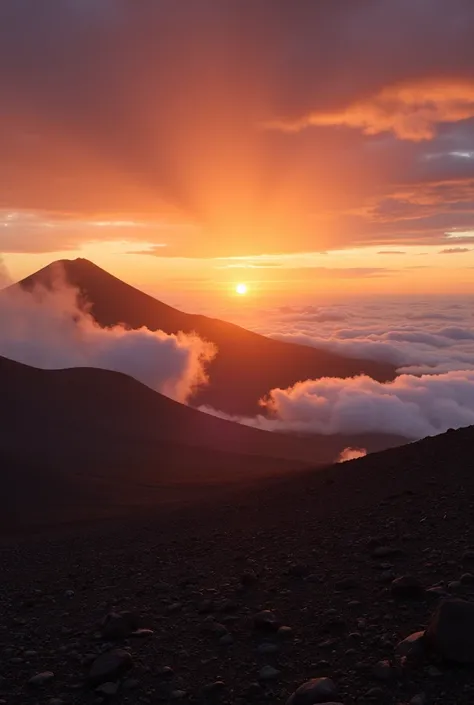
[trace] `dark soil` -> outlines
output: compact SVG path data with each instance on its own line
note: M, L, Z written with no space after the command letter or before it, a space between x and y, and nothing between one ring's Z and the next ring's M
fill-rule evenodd
M284 703L295 688L312 677L329 676L336 682L340 703L407 703L424 693L425 703L453 704L474 702L474 669L433 662L402 669L395 657L395 644L411 633L424 628L435 606L436 596L405 600L392 596L391 580L409 574L426 587L442 584L450 594L474 600L474 585L460 576L474 571L473 429L466 429L345 464L220 495L182 506L168 506L118 522L58 527L37 535L5 536L0 551L0 705L99 703L109 698L118 703L199 702L240 703ZM133 668L101 692L86 682L92 659L110 647L131 649ZM106 643L98 624L107 613L133 610L153 633ZM254 614L269 608L292 633L255 630ZM387 658L395 667L384 680L375 679L374 666ZM31 677L50 670L55 674L42 685L27 685ZM279 672L260 671L266 664Z

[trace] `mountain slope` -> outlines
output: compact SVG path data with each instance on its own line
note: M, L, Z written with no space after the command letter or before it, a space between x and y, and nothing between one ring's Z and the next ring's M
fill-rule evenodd
M72 705L93 702L93 689L70 687L85 680L92 659L111 646L96 635L108 612L133 610L150 630L144 638L115 638L114 647L131 649L135 694L131 695L125 677L117 681L116 703L135 702L141 693L152 694L155 702L175 700L178 686L190 702L213 702L208 694L220 690L222 702L234 701L284 704L298 686L317 676L331 678L337 689L337 703L429 703L433 705L472 705L474 690L471 667L447 661L433 650L414 651L409 659L400 659L397 643L428 625L441 597L474 600L472 526L474 483L472 468L473 428L466 428L338 466L305 473L186 506L103 524L31 533L1 546L2 568L6 579L0 582L0 606L4 615L0 638L4 694L9 702L35 705L40 692L27 685L32 674L51 670L55 676L43 686L45 700L67 692ZM471 611L467 610L466 629L456 618L445 627L445 640L471 653ZM255 616L263 609L272 610L276 622L286 626L285 635L255 628ZM409 575L417 588L411 599L393 590L392 579ZM270 683L263 678L271 665L278 672Z
M200 315L188 314L175 309L132 287L85 259L59 261L48 266L20 282L23 288L30 289L39 283L49 287L57 278L58 268L62 269L68 282L79 289L92 306L91 312L100 325L105 326L122 323L132 328L147 327L151 329L162 329L167 333L196 332L202 337L216 344L219 352L209 367L210 384L198 392L192 400L194 405L207 404L231 414L252 415L259 411L258 400L275 387L285 388L302 380L326 376L347 377L363 373L381 381L395 378L395 369L392 365L366 360L350 359L330 352L270 339L230 323Z
M244 484L332 461L350 439L316 437L304 438L262 431L207 415L163 396L123 374L104 370L83 368L60 370L40 370L0 357L0 451L2 455L0 505L4 523L10 523L16 512L22 518L31 515L41 518L65 513L71 517L102 516L144 505L154 506L165 501L182 501L200 492L208 493L233 484Z

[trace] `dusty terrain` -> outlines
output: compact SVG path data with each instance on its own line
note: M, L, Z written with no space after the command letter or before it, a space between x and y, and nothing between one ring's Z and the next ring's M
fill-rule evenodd
M337 685L337 703L471 703L474 698L473 669L433 660L413 666L401 665L394 654L399 640L426 626L441 592L473 599L473 545L474 477L472 470L473 429L465 429L340 465L238 489L223 496L196 497L196 503L139 513L125 520L5 537L0 552L2 579L0 587L0 703L98 703L110 696L117 703L197 702L248 703L284 703L297 686L311 678L327 675ZM105 687L87 681L91 662L103 651L118 647L129 650L134 667ZM112 640L101 633L100 622L108 612L135 611L148 632ZM404 601L391 595L391 580L402 575L411 575L425 588L444 587ZM270 609L289 631L265 633L255 628L254 617L262 609ZM55 675L39 677L42 685L28 684L31 678L50 670ZM377 664L388 658L390 666Z

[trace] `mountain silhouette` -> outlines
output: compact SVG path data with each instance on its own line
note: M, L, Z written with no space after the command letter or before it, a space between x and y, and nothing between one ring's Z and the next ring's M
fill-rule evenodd
M89 305L92 315L101 326L123 324L131 328L147 327L152 330L160 329L169 334L181 332L194 332L217 345L218 354L208 367L210 383L197 391L191 401L193 405L209 405L230 414L251 415L263 412L258 403L272 388L286 388L300 381L328 376L345 378L364 373L379 381L394 379L396 371L393 365L369 360L353 359L331 352L271 339L227 322L201 315L185 313L165 304L122 281L86 259L56 261L18 283L23 289L30 290L39 284L50 288L58 278L58 272L62 272L67 282L78 289Z
M130 510L137 505L152 506L201 493L207 495L237 484L253 483L266 477L275 477L332 462L344 445L354 441L370 445L371 438L348 439L341 437L299 437L263 431L213 417L169 399L121 373L89 368L41 370L0 357L0 459L2 466L2 490L0 497L1 524L21 518L25 521L52 519L65 515L71 519L89 515L104 516ZM375 438L372 449L399 444L401 439Z

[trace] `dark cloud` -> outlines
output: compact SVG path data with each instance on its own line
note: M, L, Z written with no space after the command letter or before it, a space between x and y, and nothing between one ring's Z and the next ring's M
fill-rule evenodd
M458 254L470 252L472 250L469 248L458 247L454 247L452 248L447 248L440 251L439 254Z
M346 0L289 2L282 0L203 0L177 2L173 0L48 0L4 0L0 5L0 85L3 105L0 121L0 206L10 210L53 211L60 220L69 212L85 218L101 214L111 218L118 213L149 221L163 214L198 224L201 229L170 235L170 253L189 256L258 254L376 243L441 242L447 228L474 228L474 203L468 187L474 178L474 159L469 156L474 136L474 5L471 0ZM18 250L42 251L54 246L52 235L41 231L36 248L30 235L17 234ZM291 133L263 128L271 122L311 128ZM444 184L429 203L420 200L429 185ZM161 244L160 232L152 231L148 241ZM447 195L453 181L457 195Z
M403 255L407 253L405 251L393 250L383 250L381 251L380 251L376 254L383 255Z

